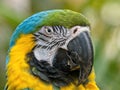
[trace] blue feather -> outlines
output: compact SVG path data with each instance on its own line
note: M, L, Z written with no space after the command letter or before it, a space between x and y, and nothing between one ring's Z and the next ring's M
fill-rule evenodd
M19 35L22 34L27 34L33 32L41 23L42 25L42 22L44 19L45 18L48 16L48 12L42 12L40 13L34 14L34 15L28 18L21 23L16 29L11 38L10 43L10 48L14 45L17 38L19 38Z

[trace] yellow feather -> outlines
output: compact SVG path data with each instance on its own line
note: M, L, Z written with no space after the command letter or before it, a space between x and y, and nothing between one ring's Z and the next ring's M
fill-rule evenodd
M96 84L95 79L95 74L93 69L92 71L88 78L89 82L85 85L81 85L77 87L75 85L71 84L69 86L63 87L62 86L61 90L99 90L99 89Z
M38 89L44 90L48 90L46 89L52 90L52 85L44 83L42 81L41 82L39 78L35 77L32 74L31 76L29 69L30 71L30 68L26 61L27 61L26 58L26 54L32 50L32 49L35 45L34 41L33 40L33 35L31 34L27 34L29 35L21 35L19 39L17 40L15 45L11 48L9 56L10 58L9 62L7 66L7 77L8 75L7 81L8 79L7 85L9 86L8 90L20 90L25 88L29 88L28 87L35 90L40 90Z

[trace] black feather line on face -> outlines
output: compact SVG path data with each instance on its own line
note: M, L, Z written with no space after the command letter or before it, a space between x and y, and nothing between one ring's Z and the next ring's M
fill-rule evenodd
M56 46L58 46L56 47L64 45L66 40L67 40L66 33L67 35L67 29L65 27L61 26L52 26L51 29L53 30L52 35L48 36L50 35L47 35L43 32L41 32L39 31L33 34L35 37L34 38L35 42L38 42L37 46L41 46L42 47L40 48L45 48L46 46L47 49L51 49ZM41 41L45 44L43 46L42 44L40 45L39 41L40 43Z
M33 53L34 52L32 52L27 55L28 60L29 58L28 63L30 66L32 74L38 77L42 80L48 83L50 83L54 84L54 85L59 87L68 85L68 84L72 83L76 85L77 85L76 82L77 78L78 80L79 74L79 70L71 71L70 72L70 67L68 66L61 65L56 63L55 67L54 65L52 66L47 62L43 60L39 61L36 59ZM66 64L66 62L63 62L66 60L62 60L64 61L60 64L64 63L62 64ZM64 66L62 69L61 66ZM67 60L67 57L66 58Z

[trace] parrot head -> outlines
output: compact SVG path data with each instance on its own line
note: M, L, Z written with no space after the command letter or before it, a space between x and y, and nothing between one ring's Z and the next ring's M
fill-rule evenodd
M65 86L71 83L73 83L77 85L83 84L87 82L87 79L92 69L93 63L93 48L90 35L90 25L88 21L84 16L79 13L69 10L48 10L50 11L45 11L35 14L32 16L23 21L16 29L12 36L10 43L10 47L9 52L16 43L17 40L19 40L21 34L27 35L28 34L32 34L32 38L31 38L34 43L34 47L30 51L26 53L26 62L29 66L30 68L29 70L32 75L39 78L39 79L49 83L52 83L57 86ZM11 62L10 61L10 55L7 60L7 63ZM27 41L28 40L24 41L27 42Z

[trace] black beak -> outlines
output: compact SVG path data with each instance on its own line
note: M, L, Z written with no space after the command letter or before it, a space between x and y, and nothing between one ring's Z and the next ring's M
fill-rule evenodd
M68 53L72 60L72 63L69 65L71 65L71 69L73 69L79 66L80 66L79 71L80 69L79 75L79 79L78 84L80 84L86 81L86 80L90 73L92 69L93 63L93 48L91 40L89 33L90 32L85 31L81 33L79 34L81 35L79 35L69 42L68 47L67 45L69 52L70 53Z
M89 33L86 31L83 32L79 34L81 35L78 35L77 37L70 41L67 47L68 47L68 53L71 57L73 61L73 65L71 65L71 68L74 68L74 64L82 64L83 62L83 64L91 62L89 63L93 63L93 48Z
M78 72L78 76L77 81L78 79L78 85L82 84L80 83L85 83L85 82L87 79L92 69L93 63L93 48L90 36L88 31L84 31L82 32L70 41L69 42L67 46L68 50L67 50L60 48L57 53L55 57L54 56L53 66L54 66L60 70L65 72L69 72L67 71L71 72L77 70Z

